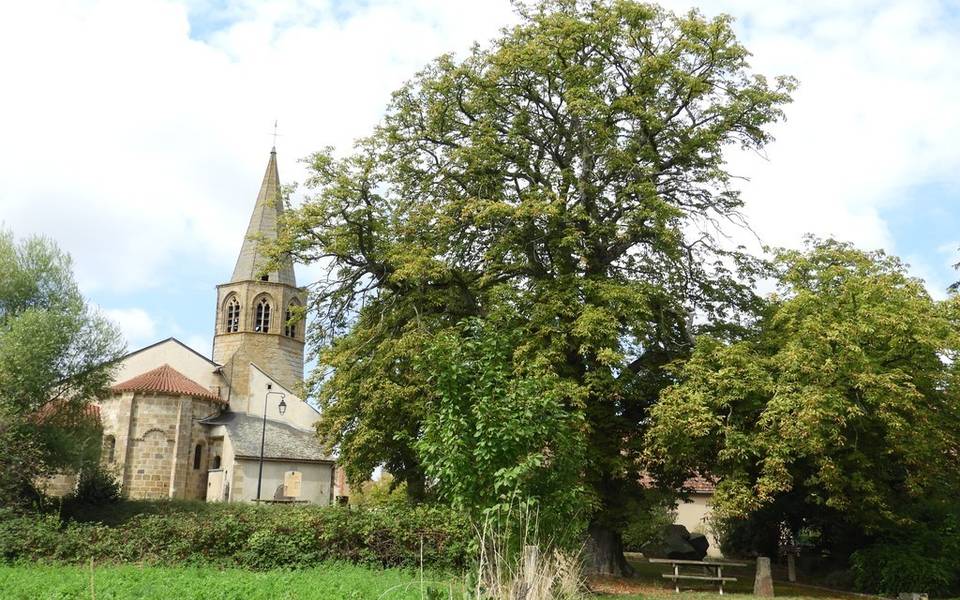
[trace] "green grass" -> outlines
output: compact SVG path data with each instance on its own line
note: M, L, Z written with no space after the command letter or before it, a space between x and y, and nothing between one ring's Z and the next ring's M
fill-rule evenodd
M167 600L232 600L238 598L246 600L422 600L419 575L416 571L390 569L377 570L346 564L329 564L312 569L293 571L278 570L259 572L245 570L202 567L162 568L131 565L94 567L92 577L96 600ZM91 600L91 571L89 567L36 565L0 566L0 598L5 600ZM594 597L610 600L719 600L715 591L685 591L678 595L657 579L661 570L644 570L639 579L630 583L642 587L642 592L625 595L603 595ZM826 598L843 598L843 594L834 594L777 583L777 599ZM461 579L451 576L427 575L425 587L441 591L439 598L447 598L448 589L458 590ZM724 598L743 600L753 598L748 594L734 592ZM745 584L735 589L750 587Z
M93 570L93 586L96 600L234 600L352 600L357 599L420 600L419 575L415 572L399 570L372 570L348 564L333 564L307 570L256 572L236 569L139 567L134 565L97 567ZM90 567L19 565L15 566L0 566L0 598L8 600L91 600L91 572ZM454 579L432 583L432 587L445 590Z

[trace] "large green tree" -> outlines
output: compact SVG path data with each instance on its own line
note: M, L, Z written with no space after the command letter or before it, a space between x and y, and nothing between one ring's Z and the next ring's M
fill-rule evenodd
M767 522L775 543L778 526L818 529L826 536L848 530L858 534L825 542L852 550L883 531L905 525L921 505L937 499L955 498L960 486L960 397L957 386L957 361L960 350L959 300L933 301L920 281L909 276L903 263L880 252L863 252L841 242L811 240L805 250L777 251L774 262L779 291L770 299L753 334L734 344L708 336L699 337L693 356L675 371L680 381L665 391L653 411L647 453L663 480L675 482L693 472L709 472L720 479L714 505L720 520L752 519Z
M33 237L17 242L9 231L0 230L0 440L4 448L0 462L0 501L12 502L39 477L63 468L77 468L84 457L99 454L99 447L91 447L90 422L84 409L87 403L103 393L111 380L112 370L110 363L121 356L123 349L119 334L112 325L88 306L73 280L70 258L45 238Z
M350 476L360 480L382 463L416 496L422 493L427 472L439 495L454 496L467 465L436 467L445 457L422 443L428 416L432 433L452 431L484 443L483 418L452 423L456 385L484 384L511 394L527 394L521 379L539 372L551 401L528 409L550 411L542 421L565 428L564 443L585 439L575 470L601 571L619 571L624 564L617 547L627 501L641 492L636 471L643 425L663 381L662 365L688 352L695 332L691 315L706 316L720 336L735 330L737 312L754 301L740 253L724 251L716 236L721 224L736 219L741 202L723 161L725 149L759 149L770 141L769 126L779 119L794 82L782 77L772 83L750 71L747 51L736 41L728 16L708 19L695 12L682 15L630 0L601 1L545 0L521 11L522 22L485 47L474 47L465 57L441 56L395 94L382 124L345 159L324 150L311 158L313 198L289 214L274 253L328 266L327 276L315 284L310 307L316 318L309 339L322 365L312 376L324 412L318 431L340 454ZM487 321L504 313L524 334L486 345L497 356L475 361L463 352L432 352L432 362L418 359L453 336L484 346L490 328L461 325L465 319ZM548 471L568 462L542 459L557 454L550 438L530 429L512 453L499 453L489 467L505 462ZM465 389L462 410L476 415L493 397ZM450 376L454 369L495 369L487 376ZM531 481L550 481L527 471ZM494 468L503 477L515 472Z

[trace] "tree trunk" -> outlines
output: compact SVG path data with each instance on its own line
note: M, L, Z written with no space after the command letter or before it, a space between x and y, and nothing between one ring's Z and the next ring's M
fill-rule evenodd
M629 577L634 575L635 571L627 562L624 556L621 536L618 531L596 524L591 524L588 530L588 538L585 545L584 554L584 572L588 575L608 575Z
M408 501L415 505L423 502L425 498L425 480L423 476L418 475L406 478L406 492Z

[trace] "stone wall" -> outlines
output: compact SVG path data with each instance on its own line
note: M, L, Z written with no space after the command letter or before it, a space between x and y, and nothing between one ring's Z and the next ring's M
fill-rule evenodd
M288 461L265 460L263 464L263 473L261 485L261 499L271 500L282 486L284 481L284 474L289 471L297 471L301 473L301 493L297 500L323 505L329 505L332 499L333 465L329 463L315 463ZM237 461L236 472L243 475L243 485L234 492L234 500L254 501L257 496L257 488L259 472L259 459L243 459Z
M185 493L184 497L192 499L205 499L207 491L207 474L211 466L214 456L211 452L212 443L208 436L208 428L198 422L200 420L218 413L220 409L218 405L209 401L197 399L193 399L191 404L192 410L190 437L187 457L184 468L187 472ZM200 445L200 459L198 468L194 468L196 447Z
M710 524L712 494L691 494L688 500L679 504L675 520L675 524L684 525L691 532L703 533L709 541L708 555L712 557L718 557L722 556L719 546Z
M63 472L42 479L36 482L38 487L45 495L55 497L61 497L66 496L74 492L76 488L77 476L74 472Z
M125 472L124 487L127 495L132 498L156 499L169 497L172 456L174 448L174 440L169 438L169 434L158 428L153 428L142 433L140 437L132 439L130 444Z
M101 402L101 417L103 422L105 439L112 437L114 441L114 459L112 465L105 455L105 462L117 470L121 482L124 495L130 498L204 498L206 493L206 474L210 459L208 453L202 450L199 468L193 469L196 444L208 447L206 428L197 421L219 411L214 402L182 396L126 393L108 398Z

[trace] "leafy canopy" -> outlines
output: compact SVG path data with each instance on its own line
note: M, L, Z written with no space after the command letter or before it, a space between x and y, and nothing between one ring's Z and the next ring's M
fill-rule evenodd
M700 338L691 359L675 370L680 382L667 389L653 411L647 453L665 481L675 481L692 471L709 472L721 479L714 505L722 518L742 518L762 509L774 522L787 521L799 528L804 518L830 519L873 532L899 524L910 514L909 506L925 498L949 496L957 491L960 453L960 403L957 395L956 362L960 348L957 298L938 303L930 298L921 281L909 277L903 263L880 252L864 252L837 241L811 240L804 251L778 251L774 260L780 289L769 301L753 336L733 344L706 336Z
M311 377L324 412L318 431L331 446L336 446L351 478L362 479L381 462L416 496L428 472L442 494L470 496L473 505L487 489L502 489L520 472L539 482L551 480L532 471L566 468L554 481L578 480L571 493L587 493L608 514L621 497L637 492L635 467L646 410L661 385L662 364L689 350L694 312L708 316L720 336L736 330L736 314L754 301L741 253L723 251L715 238L720 223L736 219L740 201L722 159L725 148L759 149L771 140L767 126L780 119L794 82L787 77L771 82L750 72L747 51L736 41L728 16L707 19L696 12L682 15L630 0L595 2L545 0L521 12L523 23L463 57L441 56L394 94L383 123L342 160L323 150L310 159L312 199L288 215L273 253L327 266L326 276L315 284L309 309L316 317L308 338L322 365ZM488 428L482 414L512 397L533 416L511 412L505 419L522 419L521 443L506 443L503 427ZM572 461L542 460L569 444L584 448ZM472 447L441 453L435 440L472 439ZM473 482L469 466L489 444L491 454ZM517 328L518 336L496 330L498 326Z
M18 243L10 232L0 230L0 436L6 450L0 463L3 491L13 495L33 478L57 468L80 466L76 463L91 452L99 454L99 440L94 441L82 411L86 403L102 394L112 378L110 362L122 356L123 347L116 329L86 304L72 276L70 259L51 242L39 237L28 238ZM77 446L86 444L88 452Z

